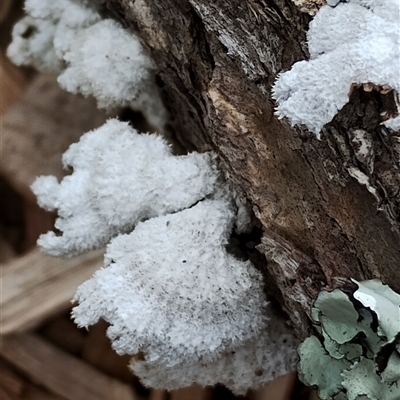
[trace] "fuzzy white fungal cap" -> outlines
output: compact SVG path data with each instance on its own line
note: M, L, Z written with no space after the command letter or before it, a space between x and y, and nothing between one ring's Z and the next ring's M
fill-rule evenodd
M95 24L77 34L73 45L65 52L64 59L69 67L60 75L58 80L61 86L66 90L73 93L81 93L85 96L93 95L97 99L99 107L110 109L120 106L131 106L144 112L148 111L152 118L150 122L157 126L161 126L165 118L162 107L153 78L153 62L146 56L138 39L111 19L106 19Z
M311 23L308 38L311 60L295 63L290 71L280 74L274 87L273 94L278 103L277 113L280 117L287 116L292 124L304 124L318 135L324 125L332 120L335 115L348 101L352 85L371 82L377 85L388 85L400 94L400 3L396 0L350 0L349 3L338 4L335 8L327 6L321 8ZM384 122L393 129L400 129L400 117Z
M8 49L7 54L14 63L18 65L31 65L41 71L49 73L58 74L62 72L65 67L63 57L66 50L68 50L73 43L76 35L79 30L92 25L101 19L99 14L94 8L88 7L83 7L80 3L73 0L60 0L56 1L48 0L26 0L25 5L25 9L28 15L15 25L13 32L13 40Z
M13 40L7 51L8 56L18 65L31 65L44 72L59 74L59 83L65 89L73 93L80 93L86 96L93 96L97 99L99 107L109 109L128 106L143 112L151 124L159 128L164 126L166 115L154 78L154 64L144 52L138 38L112 19L102 19L94 3L83 3L77 0L27 0L25 5L28 16L16 24L13 33Z
M253 338L241 343L237 343L234 348L223 352L213 362L193 362L182 360L180 364L170 367L154 362L132 359L130 367L134 373L144 385L152 388L172 390L189 386L195 383L205 386L219 383L224 385L237 395L244 395L248 389L257 389L278 377L294 371L298 358L296 350L298 343L290 329L286 326L285 321L273 313L268 305L266 314L271 319L266 328Z
M333 51L342 45L351 42L360 41L364 40L366 36L381 32L392 38L395 41L398 37L399 25L399 19L396 15L392 15L390 19L384 19L369 9L359 5L353 0L353 3L340 4L334 8L328 6L321 9L310 24L310 28L308 32L308 46L311 59L316 58L326 53ZM372 39L370 45L374 45Z
M26 16L15 25L12 34L13 40L7 50L8 57L17 65L30 65L43 72L55 74L59 73L62 69L62 62L57 56L52 43L56 31L56 27L52 21L35 19L30 16Z
M347 2L350 2L362 6L372 11L372 12L380 17L393 22L399 21L399 0L351 0Z
M161 137L155 135L139 134L126 123L114 119L109 121L101 127L82 136L79 142L72 145L63 157L64 166L73 168L72 175L65 177L59 184L54 177L38 177L31 188L37 196L39 205L49 210L58 210L56 226L63 234L57 237L53 231L41 236L38 243L47 253L58 256L63 255L72 255L103 246L112 238L122 232L130 232L139 221L156 216L178 211L191 206L208 195L214 192L218 174L213 162L213 155L209 153L192 153L185 156L173 156L169 147Z
M261 275L249 262L238 260L224 249L232 229L234 213L228 200L205 200L190 208L171 215L157 217L138 224L132 233L116 237L107 248L105 257L106 267L96 272L94 276L78 288L74 299L80 303L73 310L73 317L78 325L86 327L95 323L101 318L109 322L108 336L112 340L114 349L120 354L132 354L144 353L147 361L168 367L173 367L183 362L212 361L223 351L234 348L239 343L255 337L265 326L266 321L265 312L266 304Z
M61 19L63 14L68 7L73 5L74 0L59 0L55 1L49 0L25 0L24 8L26 12L34 18L41 19L46 19L56 21Z

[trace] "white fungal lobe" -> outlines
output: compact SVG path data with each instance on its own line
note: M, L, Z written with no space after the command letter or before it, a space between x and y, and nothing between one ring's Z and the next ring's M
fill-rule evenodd
M295 348L297 343L284 321L275 315L265 300L261 274L248 262L238 260L227 252L225 248L233 225L234 215L229 202L222 200L204 200L193 207L171 215L154 218L139 224L132 233L115 238L107 248L106 265L78 289L75 299L80 304L73 309L73 317L79 326L93 325L100 317L109 322L108 336L112 340L114 349L121 354L144 354L145 360L132 359L131 368L145 385L157 388L175 389L197 383L203 385L213 385L218 382L224 384L236 393L244 394L249 387L258 387L274 378L292 370L297 360Z
M142 111L153 125L161 129L165 123L166 115L154 79L154 63L145 53L138 38L115 21L108 18L102 19L95 2L81 2L77 0L26 0L25 7L28 15L15 25L12 42L7 51L8 56L18 65L31 65L42 71L59 75L59 83L66 90L73 93L80 93L86 96L93 96L97 99L99 107L109 109L128 107Z
M228 202L220 200L205 200L190 208L174 214L154 218L139 224L132 233L115 238L107 248L106 257L106 267L97 272L92 279L83 284L78 290L75 299L81 304L73 309L74 320L81 326L89 326L102 317L111 324L108 333L117 352L124 354L135 354L143 351L149 361L161 363L166 366L172 366L183 360L197 361L201 359L206 362L215 359L220 352L254 336L265 326L264 310L266 303L263 291L261 274L248 262L240 261L228 253L225 248L232 228L234 215Z
M253 338L238 344L234 348L223 352L212 362L197 361L191 362L185 359L176 365L167 367L147 360L132 359L130 367L135 374L140 378L142 383L147 386L162 389L173 390L183 387L190 386L195 383L205 386L213 385L217 382L226 386L236 395L244 395L249 388L259 388L279 376L284 375L293 370L298 358L296 350L297 342L291 331L280 318L275 315L268 306L265 314L271 318L265 329Z
M31 187L37 197L39 205L48 210L57 210L56 228L62 232L60 236L50 232L41 236L38 243L47 253L57 256L78 254L105 245L114 237L121 233L130 232L139 221L156 216L178 211L188 207L215 191L218 174L212 162L213 155L209 153L192 153L185 156L173 156L170 148L160 136L144 134L139 134L126 123L110 119L105 125L82 136L79 142L72 145L63 157L64 167L73 167L73 173L58 183L55 177L39 177Z
M396 0L381 0L377 1L361 0L350 0L346 3L340 3L335 7L325 6L320 9L311 23L308 38L310 60L296 63L291 70L280 74L273 89L273 94L277 102L277 114L281 117L286 116L292 124L304 124L318 135L324 124L325 126L348 101L352 85L369 83L393 89L400 94L400 3ZM400 129L400 117L383 122L392 129Z

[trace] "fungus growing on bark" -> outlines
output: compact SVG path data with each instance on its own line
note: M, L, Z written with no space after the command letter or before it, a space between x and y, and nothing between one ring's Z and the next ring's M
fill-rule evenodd
M103 318L110 324L108 335L118 353L132 355L131 369L149 386L171 389L198 383L204 385L222 383L237 393L244 393L250 388L257 388L276 377L293 370L297 357L295 350L296 340L282 317L274 312L266 297L261 273L247 260L238 259L228 252L227 247L233 227L239 232L248 228L249 220L245 207L235 200L219 173L214 153L193 153L183 156L174 156L165 141L159 136L138 133L127 124L116 120L109 120L105 125L85 135L63 155L64 167L72 167L73 172L59 183L53 176L40 177L31 185L40 205L45 209L59 212L56 224L59 234L51 232L41 236L38 243L46 253L58 256L70 256L107 245L105 265L76 291L73 316L78 325L88 327ZM27 0L26 9L29 15L16 26L8 54L19 65L31 64L44 71L58 74L60 84L70 92L96 96L99 106L109 108L129 106L143 111L151 123L161 128L166 117L153 78L153 63L144 53L137 38L112 19L103 19L99 11L102 1L51 0Z
M102 318L110 324L108 335L117 353L134 355L143 354L144 360L132 359L131 368L147 385L172 389L196 383L207 385L223 383L237 393L243 393L251 387L258 387L277 376L292 371L297 358L295 350L296 340L282 318L273 312L265 297L261 273L249 262L235 258L226 248L233 228L244 226L243 208L238 208L218 172L214 154L191 153L185 156L174 156L163 139L157 135L139 134L126 123L110 119L104 126L86 134L63 155L64 165L73 167L73 173L58 183L54 177L38 177L32 187L42 208L58 211L57 227L62 235L49 232L40 238L38 244L49 254L69 256L108 244L105 256L105 267L96 272L94 276L78 288L74 300L79 303L73 310L73 317L78 325L88 327Z
M205 385L223 383L237 393L244 393L249 387L257 387L272 379L274 375L284 374L291 370L297 359L295 351L295 340L283 321L276 317L267 304L263 290L262 275L247 261L242 261L229 254L225 249L234 220L234 213L228 201L221 200L205 200L190 208L171 215L156 217L139 224L132 233L115 238L107 248L105 268L101 269L78 289L75 299L80 304L73 309L73 317L79 326L90 326L102 318L110 323L108 334L116 351L121 354L144 354L144 360L132 359L131 368L149 387L174 389L197 383Z
M373 1L369 0L350 0L345 3L340 3L333 7L328 5L321 8L311 22L308 37L310 60L295 63L290 70L279 75L273 89L273 96L277 102L277 114L280 118L287 117L293 125L303 124L318 135L325 124L331 121L336 114L348 101L353 85L373 85L385 94L393 88L399 112L400 77L400 3L396 0ZM383 123L394 130L400 129L400 117L398 113Z

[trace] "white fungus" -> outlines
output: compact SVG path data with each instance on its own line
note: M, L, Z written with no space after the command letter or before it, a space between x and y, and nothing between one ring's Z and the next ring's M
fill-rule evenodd
M197 383L203 385L223 384L237 393L243 394L250 388L257 388L276 377L293 370L297 357L295 349L296 341L282 318L274 313L265 296L261 273L249 261L239 260L226 250L234 224L238 233L248 231L251 223L246 207L229 193L228 186L221 182L213 153L193 153L183 156L174 156L165 141L160 136L138 133L126 123L113 119L97 129L82 136L63 156L64 167L72 167L72 173L59 183L54 176L39 176L32 186L41 207L59 213L55 225L60 234L49 232L41 236L38 243L48 254L59 256L70 256L107 245L104 267L78 288L74 300L78 303L73 310L73 317L78 325L88 327L102 318L110 324L107 334L118 354L132 354L131 368L146 386L173 389ZM16 25L8 54L17 65L32 65L41 70L59 75L59 83L68 91L96 97L99 106L104 108L129 107L143 111L153 125L163 127L165 113L153 79L154 64L145 54L137 38L112 19L103 19L97 8L103 0L26 0L27 17Z
M310 60L296 63L290 71L280 74L273 89L273 95L277 102L277 113L279 117L287 117L292 124L303 124L318 135L325 123L330 122L336 114L349 100L349 95L354 84L372 83L376 85L387 85L400 94L400 3L396 0L351 0L347 3L340 3L335 7L325 6L320 9L310 25L308 36ZM400 129L400 118L398 117L384 123L394 129Z
M156 216L178 211L188 207L214 192L218 175L210 153L192 153L185 156L173 156L170 148L159 135L139 134L126 123L114 119L109 121L101 127L82 136L79 142L71 145L63 157L64 167L73 167L73 173L63 179L60 184L53 176L38 177L32 186L40 206L48 210L57 210L58 218L55 225L62 233L58 236L53 232L42 235L37 243L48 253L56 256L78 254L91 249L102 247L119 233L130 232L139 221Z
M154 66L151 60L143 54L143 49L138 39L130 33L122 28L118 23L110 19L106 19L95 24L76 35L74 45L65 53L64 58L68 66L59 77L59 83L66 90L73 93L80 93L85 96L94 95L100 108L112 109L118 106L131 106L144 112L150 117L150 122L156 126L162 126L165 118L162 105L153 80L153 70Z
M80 304L72 310L75 321L79 326L93 325L102 317L111 324L108 334L116 351L121 354L134 354L144 352L148 360L172 367L183 360L196 360L212 361L222 351L257 335L265 324L264 310L266 305L261 274L248 262L238 260L225 249L233 225L234 215L229 202L221 200L205 200L190 208L171 215L157 217L138 224L134 231L128 235L120 235L111 242L105 255L106 267L100 270L77 290L75 298Z
M175 389L193 384L210 385L222 383L238 393L244 393L249 387L258 387L278 376L293 370L297 358L295 350L296 343L291 332L266 304L261 274L248 262L238 260L227 252L225 248L233 225L234 214L229 202L222 200L204 200L193 207L171 215L154 218L139 224L132 233L115 238L107 248L105 268L98 271L93 277L78 288L75 299L80 304L73 309L73 316L77 325L86 327L95 323L101 318L110 323L108 334L117 353L134 355L143 354L145 360L139 361L134 357L131 364L132 369L145 385L158 388Z
M143 112L151 124L161 129L165 123L166 115L154 78L154 64L146 54L137 37L110 18L102 19L93 2L84 4L77 0L27 0L25 6L28 16L16 24L13 33L13 40L7 51L8 56L18 65L31 65L42 71L59 75L59 84L68 91L96 97L100 108L111 109L129 107Z
M39 20L35 19L30 16L26 16L15 25L13 31L13 40L7 51L8 57L17 65L30 65L43 72L55 74L59 73L62 69L62 62L57 56L53 44L52 45L56 27L53 22L48 20Z
M160 389L175 390L182 387L188 387L195 383L205 386L221 383L237 395L244 395L248 389L257 389L278 377L294 371L298 358L296 350L298 343L294 337L292 332L286 325L284 320L272 313L268 305L266 313L270 320L266 328L253 338L246 341L237 343L235 347L222 353L213 362L205 362L201 360L193 362L182 360L180 364L171 367L148 361L133 358L130 365L132 370L145 386Z
M79 326L89 327L102 318L110 324L107 333L117 353L133 355L131 368L146 385L172 389L192 384L211 385L222 383L237 393L243 393L250 387L256 388L278 376L293 370L297 358L295 350L296 341L281 317L275 315L266 300L261 273L248 261L236 259L226 248L233 228L242 229L248 224L243 205L238 206L220 180L213 155L193 153L186 156L174 156L162 138L155 135L139 134L126 123L110 120L100 128L86 134L63 155L64 166L73 167L73 173L58 183L54 176L39 177L32 186L42 208L59 211L56 226L61 232L60 237L51 231L40 238L39 243L46 252L55 255L73 255L108 243L105 259L105 266L79 287L73 299L79 304L73 308L73 317Z

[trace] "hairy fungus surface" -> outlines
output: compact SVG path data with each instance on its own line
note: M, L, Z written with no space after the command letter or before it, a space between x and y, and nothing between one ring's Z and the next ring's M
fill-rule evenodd
M277 115L282 118L286 116L293 125L304 125L318 135L325 124L331 121L336 114L349 100L349 96L354 85L371 84L383 91L394 90L399 112L400 77L400 3L396 0L350 0L345 3L340 3L334 6L327 5L322 7L311 22L308 37L310 60L295 63L291 70L280 74L273 88L273 95L277 103ZM394 130L400 129L400 118L397 114L383 123Z
M215 191L218 174L216 167L212 160L214 156L209 153L193 153L180 157L172 155L171 149L161 137L156 135L140 134L124 122L112 119L101 127L82 136L79 142L71 145L63 157L64 167L73 169L73 173L58 183L55 177L49 176L38 177L31 187L37 198L40 206L51 211L57 210L58 216L55 227L61 232L60 236L50 232L41 236L38 243L47 253L57 256L73 255L104 246L114 237L121 233L130 232L138 222L155 216L175 212L191 206Z
M73 317L78 325L88 327L102 318L110 324L108 335L117 353L133 355L131 367L147 386L171 389L198 383L205 385L223 383L237 393L244 393L251 387L256 388L278 376L293 370L297 357L295 350L296 340L282 317L275 314L267 302L261 273L248 261L236 259L226 248L233 228L241 230L249 223L244 206L235 201L220 177L213 153L193 153L183 156L174 156L165 141L157 135L139 134L126 123L110 119L105 125L85 135L63 155L64 166L73 168L73 173L59 182L52 176L39 177L32 186L41 207L59 212L56 226L61 234L50 232L41 236L38 243L48 254L68 256L106 245L105 266L78 288L74 299L78 304L73 310ZM141 353L145 359L134 358Z
M7 51L8 55L16 65L32 65L41 71L58 75L60 85L67 91L95 97L99 107L111 110L120 107L129 107L143 112L152 124L162 130L166 116L154 79L154 64L146 54L138 38L111 18L102 19L99 10L100 2L82 2L78 0L26 0L25 7L28 15L15 25L13 33L13 40Z
M76 300L81 304L73 309L74 320L82 327L96 323L99 318L103 318L110 323L109 334L118 353L134 355L144 351L150 361L160 361L171 366L184 359L208 361L216 357L221 350L231 347L237 341L247 340L257 334L265 324L263 313L266 303L262 288L262 277L249 262L240 261L228 253L225 249L233 223L233 213L228 202L220 200L205 200L192 207L173 214L152 218L139 224L132 233L118 236L108 245L105 258L107 264L77 290Z
M41 207L59 213L55 225L58 231L43 234L38 242L44 251L54 256L71 256L107 245L105 265L76 291L73 317L78 325L88 327L102 318L110 324L107 333L117 353L133 355L130 368L146 385L159 388L174 389L197 383L203 385L223 384L242 395L250 388L257 388L278 376L292 371L297 360L296 347L297 342L282 316L275 313L265 294L262 275L249 261L236 258L226 250L232 231L245 232L252 223L247 208L232 195L217 168L216 157L213 153L193 153L176 157L161 136L138 133L127 124L113 119L94 131L87 133L64 154L63 165L73 171L59 183L54 176L41 176L31 185ZM99 107L109 109L128 107L143 111L149 122L162 130L166 117L153 76L154 66L135 36L111 18L104 18L101 9L103 0L26 0L27 16L16 25L7 55L18 65L31 65L42 71L58 75L59 84L70 92L96 97Z

